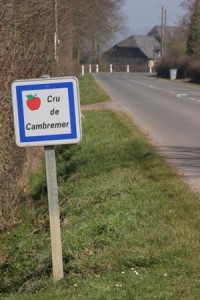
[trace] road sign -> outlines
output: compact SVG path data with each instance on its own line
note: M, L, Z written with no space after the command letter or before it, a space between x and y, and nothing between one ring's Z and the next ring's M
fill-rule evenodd
M12 87L12 97L14 118L15 130L16 144L21 147L26 146L40 146L62 144L71 144L80 142L82 134L81 129L80 106L80 102L78 84L78 80L74 77L63 77L61 78L47 78L43 79L21 80L13 82Z

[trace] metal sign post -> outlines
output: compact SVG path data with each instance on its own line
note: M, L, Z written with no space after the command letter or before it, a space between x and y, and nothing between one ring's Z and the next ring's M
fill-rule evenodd
M62 248L60 222L59 208L58 197L57 178L55 152L54 146L45 146L44 148L45 152L46 172L47 181L48 195L49 214L50 224L51 243L52 251L53 278L56 281L63 278L64 274L63 271Z

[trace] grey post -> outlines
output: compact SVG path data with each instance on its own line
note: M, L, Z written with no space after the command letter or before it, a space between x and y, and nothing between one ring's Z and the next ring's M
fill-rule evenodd
M54 146L44 146L45 155L46 171L47 182L48 196L49 214L50 224L51 244L52 252L53 279L56 281L64 277L63 267L62 250L61 234L60 223L60 218L58 198L57 174L56 165L55 150ZM40 77L44 79L51 77L48 75L44 75Z
M45 152L46 174L47 179L48 197L49 210L50 226L51 240L52 254L53 276L54 280L56 281L63 278L64 276L63 270L62 247L61 237L60 222L58 195L57 179L56 166L55 151L54 146L45 146L44 148Z

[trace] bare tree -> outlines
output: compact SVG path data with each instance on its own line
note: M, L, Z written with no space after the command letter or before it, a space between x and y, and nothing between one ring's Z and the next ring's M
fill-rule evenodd
M10 226L17 221L16 214L20 198L20 194L25 188L27 173L33 165L37 166L40 155L40 151L36 148L32 149L23 149L16 147L14 140L13 122L10 91L12 81L23 78L37 78L44 74L48 74L54 76L76 74L76 65L79 69L79 63L87 55L89 61L95 61L98 56L99 49L107 40L111 38L112 34L120 29L121 25L120 9L125 0L47 0L43 1L39 0L0 0L0 66L1 70L0 77L0 152L0 230ZM56 29L58 31L57 48L58 60L55 60L54 35ZM55 1L57 5L57 10L55 16Z
M184 33L186 37L187 36L189 28L189 25L193 11L195 2L195 0L184 0L181 4L180 6L184 9L185 9L186 12L183 17L180 18L180 22L179 24L182 29L183 35Z
M121 30L123 23L123 19L121 13L121 8L125 0L91 0L85 1L77 0L74 1L72 6L74 26L73 52L73 56L78 59L78 61L84 60L86 56L90 62L95 62L98 58L100 50L111 38L113 34Z

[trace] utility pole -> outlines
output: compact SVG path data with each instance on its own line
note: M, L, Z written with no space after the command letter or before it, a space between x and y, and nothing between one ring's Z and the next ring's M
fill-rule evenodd
M161 12L161 56L164 56L164 8L162 5Z
M166 45L167 29L167 9L166 11L162 5L161 18L161 56L165 56L166 54Z
M167 35L167 10L165 10L164 13L164 56L166 56L166 49Z

